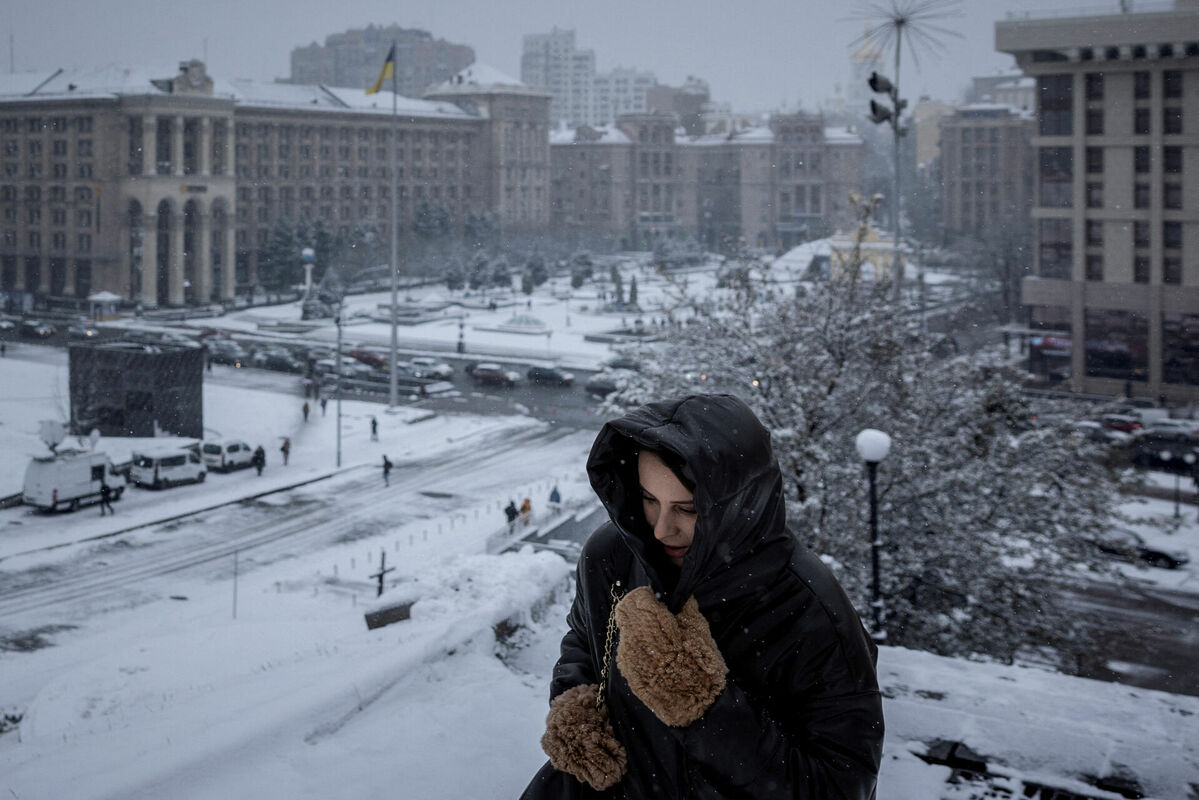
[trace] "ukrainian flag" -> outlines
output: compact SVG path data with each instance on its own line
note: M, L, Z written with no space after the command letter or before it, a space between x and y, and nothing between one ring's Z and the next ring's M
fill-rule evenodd
M373 94L379 92L382 87L384 81L395 76L395 44L393 43L386 58L380 74L377 80L372 87L366 90L366 94Z

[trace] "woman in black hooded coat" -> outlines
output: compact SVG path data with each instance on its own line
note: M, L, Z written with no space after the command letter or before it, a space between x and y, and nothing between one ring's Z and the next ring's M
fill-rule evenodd
M578 563L576 594L550 689L551 707L542 744L550 759L525 790L527 800L550 798L873 798L882 749L883 720L875 670L876 651L846 595L827 567L787 532L781 475L766 430L744 403L729 395L709 395L649 404L603 426L588 458L588 477L611 518L589 538ZM645 480L646 459L670 468L681 491L693 496L694 536L682 556L655 538Z

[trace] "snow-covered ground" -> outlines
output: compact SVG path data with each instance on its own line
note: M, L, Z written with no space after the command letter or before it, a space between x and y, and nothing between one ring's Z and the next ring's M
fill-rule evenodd
M385 415L380 405L344 402L343 469L336 471L334 414L300 419L300 397L210 385L205 387L206 424L223 434L268 447L267 471L212 475L204 485L127 493L110 519L89 508L74 514L32 515L22 508L0 510L0 581L17 569L53 574L57 567L119 564L125 552L157 552L197 529L147 526L98 541L89 538L318 478L260 501L262 513L310 514L314 528L333 524L322 507L348 518L375 511L384 521L332 543L242 558L237 574L230 558L143 580L100 605L80 600L31 629L24 611L20 630L30 630L30 650L0 649L0 714L23 715L19 726L0 735L0 794L22 800L285 797L491 798L516 796L544 759L538 744L547 705L547 689L571 589L571 565L559 555L526 546L511 552L497 504L529 493L539 514L532 525L547 528L594 507L582 472L590 432L531 443L529 459L496 465L482 457L504 438L538 435L546 426L525 417L433 416L409 408ZM1150 798L1187 798L1199 781L1199 699L1067 677L1033 669L946 659L897 648L881 648L879 663L888 729L879 800L997 796L969 783L949 784L950 770L919 759L935 740L960 741L987 759L993 782L1019 796L1021 783L1040 781L1106 799L1120 796L1087 786L1095 777L1132 776ZM41 452L35 424L65 404L65 368L8 358L0 363L0 495L23 471L26 453ZM603 359L606 349L586 353L574 304L570 332L551 319L552 296L533 298L553 328L554 358ZM415 601L408 620L369 631L363 615L380 603ZM232 538L241 510L236 506L203 515L204 536ZM1195 591L1192 571L1137 570L1136 577ZM1199 527L1192 507L1177 532L1159 534L1194 550ZM391 567L386 595L376 602L371 576L384 552ZM567 510L555 517L542 508L551 481L559 483ZM1153 500L1129 508L1138 515L1172 515L1172 502ZM377 469L383 452L397 462L391 488L384 491ZM292 437L291 463L283 468L276 446L282 436ZM369 416L380 419L380 442L369 441ZM457 340L457 320L443 326L446 343ZM411 492L405 484L439 486L441 492ZM384 492L405 493L408 505L396 506ZM513 309L502 310L484 313L501 322ZM66 547L27 554L52 542Z

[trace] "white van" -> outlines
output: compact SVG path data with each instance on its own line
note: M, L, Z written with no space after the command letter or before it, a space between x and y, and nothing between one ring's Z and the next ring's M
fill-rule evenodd
M193 482L203 482L206 477L207 469L199 454L193 449L171 448L166 449L133 453L129 474L130 481L140 485L157 489L172 485Z
M251 466L253 450L247 443L236 440L221 440L219 441L206 441L201 444L201 451L205 465L209 468L227 472L231 470Z
M22 496L23 502L45 511L51 511L65 508L74 511L82 505L100 502L101 486L104 482L111 488L111 500L120 499L126 484L125 478L115 471L107 453L93 451L63 450L51 455L34 457L29 464L25 475Z

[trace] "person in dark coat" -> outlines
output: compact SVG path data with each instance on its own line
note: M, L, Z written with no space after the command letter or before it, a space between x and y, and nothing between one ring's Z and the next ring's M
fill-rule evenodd
M261 476L265 465L265 449L260 445L258 445L252 455L251 464L255 467L258 476Z
M874 798L885 727L875 668L877 651L850 601L827 566L786 528L783 482L766 430L743 402L729 395L702 395L645 405L601 428L588 459L588 478L611 518L590 536L578 561L576 593L550 687L550 708L541 745L550 758L525 789L524 800L571 798Z
M509 503L504 509L508 525L509 535L515 530L515 522L519 516L519 512L514 501L510 499Z
M372 416L370 421L371 439L373 441L378 441L378 423L376 417Z
M389 487L389 477L393 465L385 454L382 456L382 471L385 487Z
M112 489L102 478L100 490L100 504L101 516L105 516L105 509L110 514L116 515L111 503Z
M291 447L290 439L286 436L283 440L280 450L282 454L284 466L288 464Z

